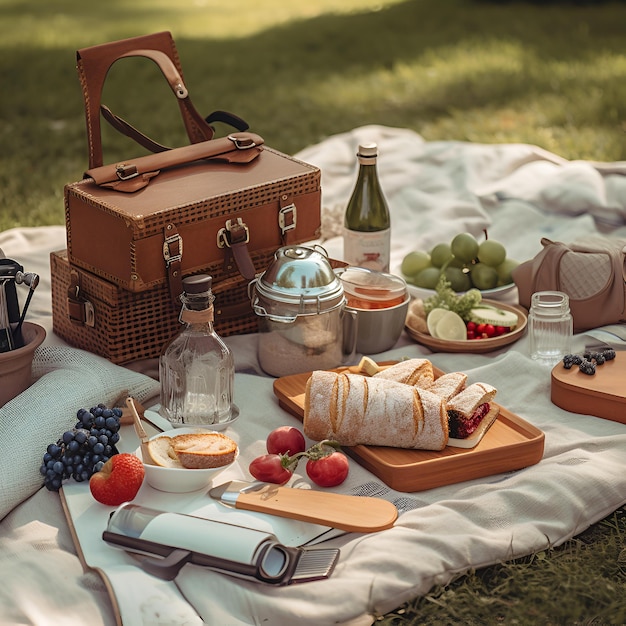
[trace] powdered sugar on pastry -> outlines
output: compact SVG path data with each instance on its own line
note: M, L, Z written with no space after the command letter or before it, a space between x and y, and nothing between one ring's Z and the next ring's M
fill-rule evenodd
M467 379L467 375L460 372L450 372L442 375L425 388L447 401L458 394L464 389Z
M375 374L373 378L379 378L398 382L423 388L425 388L434 381L434 376L432 364L429 360L425 359L414 358L399 362Z
M309 423L309 427L311 431L310 437L315 440L322 440L326 437L325 432L328 427L326 421L330 421L333 428L336 423L336 418L332 413L336 412L337 374L327 371L319 370L314 372L307 382L305 394L305 404L315 407L315 417ZM325 421L321 421L317 417L322 415L325 416ZM312 384L315 379L316 385Z
M313 440L334 439L343 445L350 446L361 444L432 450L442 450L448 441L447 417L445 402L433 393L413 386L375 376L369 377L346 373L342 374L316 371L312 373L307 385L304 410L304 433ZM338 402L328 401L329 390L336 386ZM329 376L335 377L333 382Z
M490 402L495 397L497 390L492 386L486 383L479 382L472 384L448 401L447 406L448 410L454 411L461 415L464 419L469 419L480 405Z

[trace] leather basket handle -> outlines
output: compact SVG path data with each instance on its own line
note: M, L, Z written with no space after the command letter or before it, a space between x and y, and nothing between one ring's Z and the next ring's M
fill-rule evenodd
M167 31L158 33L106 43L83 49L77 51L77 68L84 97L90 169L103 165L103 157L101 127L102 92L107 75L111 67L117 60L128 57L145 57L156 63L176 96L185 128L191 144L213 139L214 129L197 111L192 103L184 82L181 64L171 33ZM150 150L159 151L168 149L154 142L106 109L106 117L118 131L122 132ZM231 116L241 122L238 129L245 130L241 124L248 128L244 121Z
M91 168L85 172L84 178L91 178L95 184L125 192L134 192L147 186L152 178L156 176L164 169L169 169L204 159L218 159L224 162L244 164L253 161L263 150L264 139L255 133L242 133L232 133L227 137L218 138L127 160L123 162Z

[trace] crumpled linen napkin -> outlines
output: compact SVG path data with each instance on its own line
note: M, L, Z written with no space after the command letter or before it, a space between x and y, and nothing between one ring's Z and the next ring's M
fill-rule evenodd
M47 444L56 442L65 430L75 426L77 409L92 407L102 402L109 405L125 390L142 403L155 396L159 388L158 382L144 375L113 364L105 359L84 351L69 347L43 345L35 353L33 367L34 383L26 390L0 408L0 513L0 520L17 505L30 496L44 484L39 469Z

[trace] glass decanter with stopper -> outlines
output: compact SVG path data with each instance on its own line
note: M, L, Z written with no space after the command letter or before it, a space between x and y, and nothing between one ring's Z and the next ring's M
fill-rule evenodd
M207 275L195 275L183 279L182 307L179 319L185 328L164 348L160 358L159 366L161 414L174 425L209 425L227 421L233 417L234 360L231 351L213 329L213 310L212 277Z

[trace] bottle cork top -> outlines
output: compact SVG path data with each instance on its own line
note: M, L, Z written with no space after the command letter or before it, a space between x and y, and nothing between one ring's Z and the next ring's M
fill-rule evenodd
M203 293L211 290L212 282L212 276L204 274L197 274L199 275L194 275L184 278L182 282L184 292L191 294Z
M365 157L377 157L378 153L378 149L377 144L373 142L361 144L360 143L358 151L358 156Z

